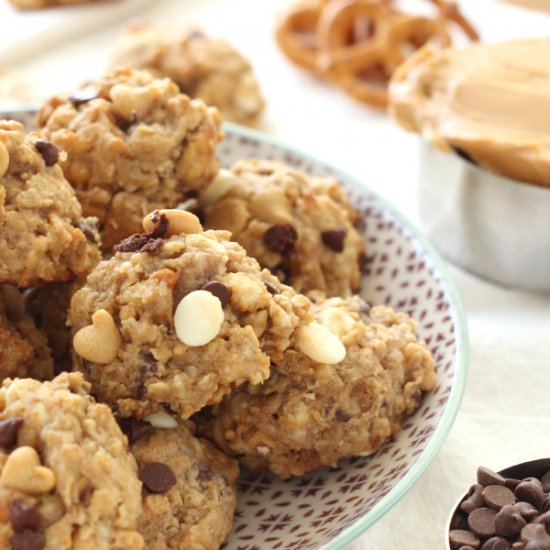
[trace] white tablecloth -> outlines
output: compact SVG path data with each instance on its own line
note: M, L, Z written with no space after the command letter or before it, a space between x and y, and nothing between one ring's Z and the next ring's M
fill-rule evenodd
M501 288L458 270L452 269L467 311L471 343L470 375L462 408L446 444L425 475L394 509L347 549L354 550L439 549L443 547L445 519L454 501L474 479L476 467L481 464L498 469L522 460L550 456L550 297ZM199 23L211 33L226 37L248 56L254 65L269 104L261 128L347 171L384 196L411 218L416 219L416 138L402 132L384 115L348 99L338 91L293 67L278 51L273 38L276 16L293 0L157 0L142 15L156 22ZM24 63L3 74L0 80L0 102L5 103L14 90L26 100L71 87L83 79L101 73L119 26L114 24L59 49L34 54ZM550 17L512 7L497 0L465 0L463 4L478 26L487 41L526 36L550 35ZM18 17L6 32L16 32L25 19Z

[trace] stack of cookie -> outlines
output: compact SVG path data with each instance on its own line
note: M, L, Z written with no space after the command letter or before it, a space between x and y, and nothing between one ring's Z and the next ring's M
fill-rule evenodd
M182 94L174 83L137 70L119 69L69 95L55 96L42 107L38 117L39 134L24 135L21 125L11 122L0 123L0 283L0 374L4 380L0 395L0 548L219 548L230 530L235 509L238 462L255 472L270 470L283 479L335 464L344 457L374 453L420 405L423 393L435 387L434 362L426 345L417 339L415 321L384 306L370 306L358 296L365 245L356 228L358 216L335 181L310 177L284 164L256 159L239 161L230 169L219 169L215 148L222 137L217 110Z

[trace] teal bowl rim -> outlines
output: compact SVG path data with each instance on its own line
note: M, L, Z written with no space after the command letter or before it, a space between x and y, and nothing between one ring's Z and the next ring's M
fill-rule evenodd
M408 229L413 237L428 252L441 280L446 288L452 305L450 312L456 329L455 336L457 352L455 358L456 370L449 397L439 423L425 450L402 479L365 515L346 528L331 541L321 546L318 550L338 550L349 544L385 515L415 484L437 455L445 441L457 416L464 393L468 374L469 344L466 314L457 288L445 262L430 242L422 233L417 226L385 199L354 177L350 176L326 162L322 161L294 146L283 142L268 134L232 123L224 122L223 128L234 134L257 140L297 154L301 157L318 166L324 167L359 191L367 191Z
M359 191L367 191L408 229L413 237L428 252L441 280L446 287L452 306L450 311L456 331L455 338L457 351L455 359L456 370L449 397L439 423L425 450L402 479L365 515L343 530L330 542L321 546L318 550L338 550L349 544L385 515L413 486L435 458L447 438L458 413L465 389L468 371L469 350L467 320L460 295L444 261L429 241L422 233L417 226L385 199L357 179L346 174L325 161L320 161L316 157L265 133L232 123L225 122L223 128L234 134L253 139L296 153L301 157L318 166L324 167ZM33 106L2 109L0 105L0 112L18 114L37 112Z

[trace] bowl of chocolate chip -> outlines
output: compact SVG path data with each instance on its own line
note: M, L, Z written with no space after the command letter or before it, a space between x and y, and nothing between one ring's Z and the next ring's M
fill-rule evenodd
M485 467L479 467L477 471L477 480L459 500L450 515L446 528L446 550L550 550L550 458L526 462L495 472Z

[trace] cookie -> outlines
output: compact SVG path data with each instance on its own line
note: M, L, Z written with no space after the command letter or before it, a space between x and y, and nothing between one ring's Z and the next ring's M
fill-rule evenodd
M315 357L299 338L303 329L297 329L297 340L286 352L282 361L272 365L270 378L259 386L244 386L225 398L221 404L213 408L214 418L205 430L222 449L239 457L242 464L255 471L271 470L282 479L304 474L326 466L334 466L344 457L372 454L390 437L398 431L404 419L413 413L421 403L423 393L434 389L436 382L433 359L426 345L417 339L415 322L405 313L397 313L384 306L368 307L360 298L335 298L317 302L312 309L318 324L339 337L345 348L345 357L334 364L324 364L321 357ZM328 342L326 335L323 340L312 338L315 345Z
M74 333L75 367L85 373L98 397L116 407L120 415L142 417L158 411L170 410L185 419L206 405L217 403L234 388L245 382L258 384L268 377L270 360L283 354L301 317L307 318L310 301L282 285L266 271L261 272L257 262L248 256L240 245L232 241L228 232L202 231L197 218L188 212L169 210L146 219L144 226L151 229L149 233L137 234L120 243L114 256L98 265L87 278L86 285L73 296L68 320Z
M30 377L42 380L50 379L53 375L53 366L52 355L45 336L36 326L31 317L25 314L23 298L19 290L15 286L2 284L0 288L0 381L10 377Z
M145 540L145 546L148 550L183 549L217 550L230 532L237 501L236 482L238 474L237 462L226 456L207 441L196 438L189 427L182 424L172 429L159 429L146 422L127 418L123 425L132 441L131 451L137 461L140 479L143 483L143 511L139 521L139 529Z
M73 5L87 3L97 2L99 0L9 0L12 4L22 9L27 9L31 10L40 9L56 6Z
M268 268L284 282L300 292L321 291L330 296L349 296L359 289L361 280L360 261L364 253L363 240L353 224L359 218L335 180L323 178L310 178L302 172L279 162L258 160L238 161L230 171L223 170L201 196L200 201L206 228L231 230L234 238L264 267Z
M73 190L64 177L58 161L64 157L55 146L38 133L25 134L23 127L20 123L12 121L0 121L0 283L10 283L21 287L36 286L51 282L61 282L71 280L88 271L99 256L99 251L93 237L94 219L83 219L81 207Z
M218 38L208 37L202 32L196 30L181 34L172 32L168 29L142 24L134 24L121 36L113 57L112 64L148 70L159 77L169 77L177 84L182 92L192 97L200 98L207 104L217 107L224 119L246 125L254 125L264 107L264 103L250 63L226 41Z
M128 451L127 440L120 430L109 407L95 402L88 394L89 388L80 373L64 373L52 381L43 383L30 379L5 380L0 390L0 547L15 550L31 549L35 550L50 549L62 550L92 548L100 550L143 549L143 538L136 530L142 509L141 488L135 461Z
M40 109L37 124L52 143L68 154L61 164L68 181L73 185L86 215L95 216L99 219L104 251L109 251L121 239L140 230L142 220L147 213L157 208L171 208L194 195L214 177L218 169L215 148L221 137L218 111L180 93L178 87L168 79L156 79L147 72L120 68L87 85L71 95L55 96Z

